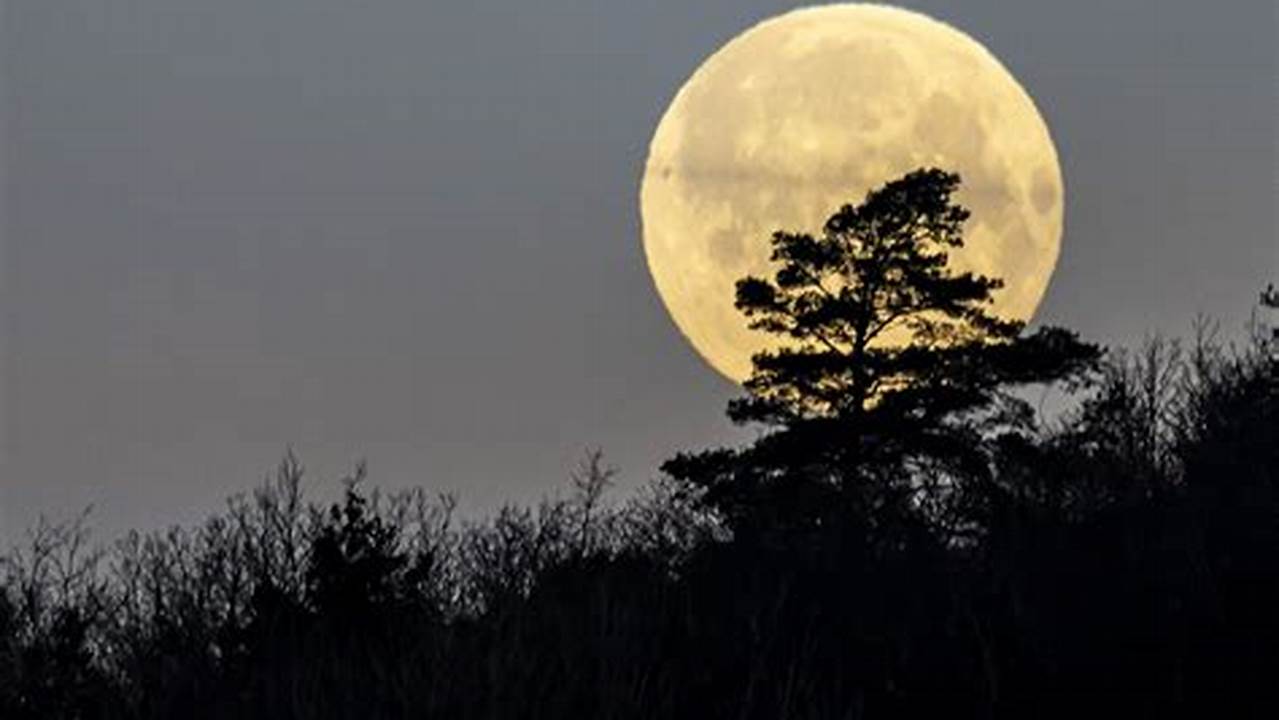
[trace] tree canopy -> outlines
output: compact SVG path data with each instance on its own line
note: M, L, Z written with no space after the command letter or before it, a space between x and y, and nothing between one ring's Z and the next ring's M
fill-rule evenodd
M733 422L762 424L769 431L749 449L680 455L663 466L672 476L710 488L710 500L728 508L768 485L795 478L798 468L810 484L816 471L828 485L845 492L861 492L887 469L894 478L905 463L980 466L979 439L992 431L1025 429L1032 420L1031 408L1013 392L1018 386L1078 378L1096 363L1100 350L1061 328L1043 327L1027 334L1023 322L997 317L992 308L1002 280L953 268L951 252L964 246L963 226L970 213L951 199L961 183L958 174L923 168L869 192L860 204L842 206L826 221L819 235L778 230L772 237L773 278L745 277L736 284L736 304L752 328L784 339L779 348L756 354L746 396L731 402L727 411Z
M998 281L955 271L948 263L967 213L950 201L959 178L922 170L839 210L818 237L779 233L773 239L778 271L771 279L743 279L737 299L750 321L793 342L761 357L733 418L766 428L752 446L680 456L647 488L620 505L603 497L614 471L591 452L567 490L532 507L508 504L487 518L457 518L452 495L368 490L361 464L332 503L307 500L302 466L290 452L270 480L195 527L129 534L110 546L91 547L86 526L37 523L23 544L0 554L0 718L19 720L174 718L739 718L747 720L901 717L1250 717L1274 703L1270 669L1279 664L1279 352L1259 326L1247 345L1222 344L1205 325L1190 346L1154 338L1136 352L1098 351L1062 329L1026 329L991 312ZM1036 423L1015 391L1019 384L1082 377L1088 381L1056 423Z

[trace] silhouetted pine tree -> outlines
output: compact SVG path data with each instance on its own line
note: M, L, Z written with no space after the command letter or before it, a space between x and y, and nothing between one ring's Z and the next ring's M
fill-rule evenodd
M1022 323L998 318L989 310L1002 281L951 268L949 252L963 246L962 227L970 213L950 199L960 183L958 175L931 169L916 171L867 194L861 205L845 205L827 220L820 235L780 231L771 238L777 269L772 279L749 277L737 283L736 303L753 328L779 337L783 346L754 356L754 372L745 384L747 396L729 403L728 414L735 423L760 423L769 431L749 448L680 455L662 467L674 477L707 489L707 499L739 526L809 524L834 507L881 511L929 501L919 491L931 479L984 474L989 460L982 441L994 431L1026 429L1032 416L1028 405L1010 391L1017 386L1076 378L1093 365L1100 351L1065 329L1046 327L1025 335Z

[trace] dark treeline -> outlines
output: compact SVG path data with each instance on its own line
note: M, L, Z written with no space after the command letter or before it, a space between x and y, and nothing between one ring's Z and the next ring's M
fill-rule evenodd
M339 500L326 506L304 498L303 467L290 455L268 481L198 527L124 538L107 548L90 546L83 524L39 525L0 564L0 718L593 718L1134 717L1273 717L1279 646L1279 356L1261 335L1241 347L1225 346L1203 331L1186 344L1155 339L1132 351L1101 351L1056 328L1029 333L980 310L996 281L947 272L945 254L922 239L955 247L965 213L948 202L958 178L920 172L833 216L821 238L780 233L775 238L776 280L744 279L737 303L761 330L787 333L801 350L763 353L732 418L765 428L752 446L680 455L649 486L621 504L606 495L612 472L597 453L587 456L564 497L466 522L454 517L452 498L413 491L382 495L356 471ZM1025 389L1054 382L1074 401L1050 421L1030 410ZM904 317L914 343L890 350L868 340ZM824 275L852 272L858 283L824 285Z

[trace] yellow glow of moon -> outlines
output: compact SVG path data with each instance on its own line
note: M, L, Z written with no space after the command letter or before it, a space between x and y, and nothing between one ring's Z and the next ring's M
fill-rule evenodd
M952 27L913 12L879 5L847 4L797 10L763 22L734 39L709 58L681 88L655 131L641 189L643 243L654 282L677 326L706 360L725 376L739 382L749 376L753 354L778 342L748 327L733 305L735 281L747 274L771 278L769 238L775 229L815 232L841 204L861 202L866 192L917 168L929 165L961 173L963 183L956 199L973 213L966 226L966 247L951 254L954 266L1004 279L1006 286L995 294L995 314L1028 321L1038 306L1058 257L1063 215L1062 179L1055 148L1035 104L1006 69L976 41Z

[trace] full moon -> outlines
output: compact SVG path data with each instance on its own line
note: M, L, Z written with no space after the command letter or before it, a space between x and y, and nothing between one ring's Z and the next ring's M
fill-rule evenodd
M819 232L826 218L844 204L859 204L866 192L923 166L960 173L963 182L955 200L973 213L965 228L965 247L950 254L953 267L1003 279L1005 286L995 294L994 314L1028 322L1042 298L1058 256L1063 216L1063 187L1056 149L1035 104L1007 69L978 42L953 27L914 12L879 5L847 4L797 10L762 22L730 41L703 63L677 93L655 131L643 177L640 198L645 253L655 284L676 325L700 354L720 373L739 383L750 375L752 355L780 342L750 328L734 306L735 281L745 276L771 277L769 238L775 230Z

